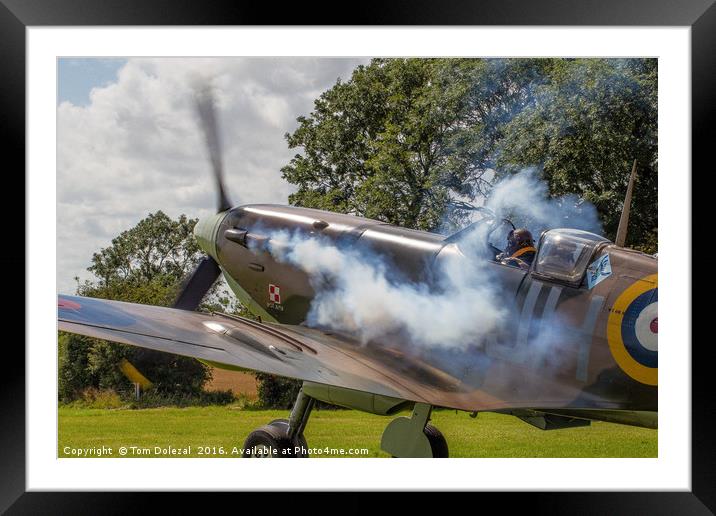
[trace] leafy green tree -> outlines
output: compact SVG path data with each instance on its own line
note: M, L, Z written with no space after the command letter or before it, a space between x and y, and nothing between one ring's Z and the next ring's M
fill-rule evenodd
M576 193L596 206L600 214L606 235L615 238L633 160L637 160L638 179L634 189L627 244L655 253L657 241L657 187L658 171L657 148L657 59L553 59L545 71L547 80L536 86L527 106L505 125L501 153L496 165L501 172L515 171L527 166L539 165L553 195Z
M74 399L79 396L82 390L90 386L96 385L97 381L89 367L88 362L89 353L96 340L83 336L60 332L58 338L58 394L60 400L67 401Z
M438 230L443 224L454 227L465 220L467 204L487 194L496 178L528 167L541 169L553 195L575 194L596 204L607 235L614 238L633 158L639 161L639 178L634 196L628 244L655 251L657 222L656 195L657 163L657 71L655 59L375 59L368 65L358 67L348 82L339 81L315 101L313 112L298 118L299 127L286 137L290 149L301 149L282 170L284 178L299 188L288 200L293 204L355 214L419 229Z
M154 304L169 304L178 290L177 281L194 268L201 256L199 248L192 234L196 219L188 219L185 215L181 215L178 220L172 220L160 210L139 222L136 226L123 232L112 240L112 245L93 254L92 265L87 269L99 279L97 283L87 282L79 287L79 293L85 295L89 290L94 297L103 297L101 293L112 293L114 299L136 302L142 302Z
M359 66L347 83L340 82L317 98L313 113L298 118L299 128L286 136L290 148L303 148L282 170L284 178L299 188L289 199L292 204L347 212L417 229L436 230L447 218L458 221L464 214L465 201L486 193L490 185L488 178L495 161L495 149L502 136L501 125L527 101L526 84L531 84L542 64L536 60L409 59L374 59L369 66Z
M303 148L282 170L285 179L299 187L288 199L292 204L356 214L414 228L430 230L437 228L443 220L446 208L454 198L471 194L485 170L477 165L482 147L455 140L455 128L465 122L465 104L470 82L455 80L453 73L469 74L461 60L413 59L374 59L370 65L357 67L348 83L340 82L317 98L313 113L298 118L299 126L295 132L286 136L290 148Z
M190 273L202 257L192 233L196 220L182 215L175 221L162 212L149 214L134 227L123 232L112 240L111 245L94 254L89 269L99 279L78 284L77 294L85 296L164 306L170 306L178 294L182 279ZM127 359L151 381L159 394L170 396L198 394L210 376L210 368L195 359L68 334L60 334L60 398L66 400L75 397L83 388L92 387L127 392L131 391L131 385L118 366L122 359ZM217 283L212 290L212 295L205 305L226 311L237 311L237 306L230 301Z
M261 406L265 408L284 409L290 409L294 402L302 385L301 381L260 372L253 373L257 380L257 389L258 401Z

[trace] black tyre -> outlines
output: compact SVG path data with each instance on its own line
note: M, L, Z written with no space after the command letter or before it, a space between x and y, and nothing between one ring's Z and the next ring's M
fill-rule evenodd
M288 431L289 421L288 419L283 418L281 419L277 419L270 422L269 425L276 425L285 428L284 432L287 434ZM306 440L303 434L300 434L297 438L299 444L304 450L308 449ZM307 453L307 450L303 455L304 457Z
M430 443L433 458L448 458L449 454L447 442L442 433L435 427L427 423L423 431Z
M277 420L254 431L249 435L244 443L244 458L298 458L307 456L307 447L305 439L303 436L293 439L288 438L288 421Z
M427 424L423 431L424 434L428 439L430 445L433 458L448 458L449 456L447 441L441 432L435 427L429 424ZM393 455L391 455L392 458L397 458Z

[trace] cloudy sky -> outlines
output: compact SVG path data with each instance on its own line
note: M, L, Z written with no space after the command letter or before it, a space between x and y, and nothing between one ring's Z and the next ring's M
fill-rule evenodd
M76 283L73 278L92 279L86 269L91 263L92 253L110 244L112 238L159 208L173 218L183 213L194 218L214 213L216 200L208 161L192 102L191 88L197 79L211 81L214 85L222 134L227 187L234 203L270 202L285 203L293 187L281 179L280 170L296 151L288 149L283 135L296 129L296 117L310 113L315 98L334 84L337 78L348 79L353 69L369 59L290 58L153 59L60 59L58 63L57 146L57 268L59 293L75 293Z

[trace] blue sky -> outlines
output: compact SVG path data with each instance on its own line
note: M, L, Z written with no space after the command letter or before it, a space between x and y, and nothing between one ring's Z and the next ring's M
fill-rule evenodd
M356 66L369 61L362 58L266 58L64 58L58 60L57 147L57 256L58 291L72 294L77 286L73 278L92 279L88 269L93 253L111 244L111 240L122 231L131 228L144 217L160 209L174 219L181 214L194 218L214 213L215 193L210 166L193 102L192 83L198 78L212 83L220 103L218 113L224 148L225 181L233 204L261 203L285 203L295 187L282 179L280 169L288 163L297 151L288 147L284 135L297 127L296 117L310 113L315 99L339 79L348 80Z
M77 106L88 106L90 102L90 93L93 88L106 86L117 81L117 73L121 67L125 65L127 60L123 58L59 58L57 63L58 79L58 104L64 101L68 101Z

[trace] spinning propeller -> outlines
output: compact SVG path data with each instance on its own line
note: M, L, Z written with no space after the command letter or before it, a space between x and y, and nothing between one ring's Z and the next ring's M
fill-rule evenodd
M218 193L217 213L224 212L232 207L227 195L223 180L222 152L215 110L214 96L210 87L206 86L195 91L195 102L206 144ZM195 269L184 283L182 289L173 306L180 309L194 311L222 273L215 259L208 255L203 257Z

